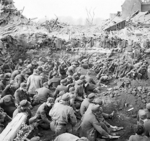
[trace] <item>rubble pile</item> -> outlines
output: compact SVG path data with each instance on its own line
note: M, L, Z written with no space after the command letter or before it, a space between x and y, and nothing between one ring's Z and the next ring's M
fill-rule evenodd
M32 19L28 19L22 15L23 10L19 11L16 9L13 3L13 1L7 1L0 1L0 16L1 14L0 23L0 31L1 47L3 51L0 53L3 54L0 58L0 62L4 62L4 58L8 58L12 60L9 61L16 63L16 61L20 58L24 59L27 55L26 52L32 49L36 50L37 49L45 47L54 48L54 40L50 34L49 35L49 31L45 26L41 26L40 24L32 22ZM49 22L54 24L53 29L56 29L56 24L58 28L58 26L59 22L54 23L54 21L51 21L53 22ZM7 52L7 56L6 53L3 52Z
M51 20L47 20L44 22L40 23L40 25L47 29L50 33L51 32L59 31L64 28L68 26L70 26L65 23L59 22L57 17L56 19L55 19Z

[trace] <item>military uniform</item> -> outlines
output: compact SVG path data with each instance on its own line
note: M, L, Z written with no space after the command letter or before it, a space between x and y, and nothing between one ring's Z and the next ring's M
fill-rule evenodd
M4 97L0 99L0 107L2 107L7 114L11 117L12 117L13 113L14 112L16 108L14 100L12 96L13 95L8 95L4 96Z
M54 141L76 141L80 140L80 138L72 134L68 133L64 133L56 137ZM81 137L82 141L88 141L88 139L83 137L82 138Z
M94 114L92 113L94 112L89 111L91 112L85 112L85 113L82 120L81 125L81 129L80 136L83 136L88 138L89 140L90 141L96 141L96 140L99 136L99 138L106 137L104 138L109 138L109 134L104 130Z
M32 96L36 94L36 89L43 87L42 86L42 77L36 73L32 73L34 74L30 75L27 81L28 91L28 93Z
M137 135L134 135L130 136L129 141L149 141L150 139L147 137L143 135L140 135L142 136L135 134Z
M15 80L13 79L20 73L19 70L14 70L11 75L11 80Z
M19 87L21 83L25 81L25 79L24 75L20 74L18 74L14 79L14 83Z
M5 112L4 113L2 109L0 109L0 134L2 132L11 120L12 119L8 116L7 115Z
M0 84L0 91L4 90L5 89L5 85L3 83L1 79Z
M92 93L88 95L88 98L85 98L81 104L80 109L80 115L81 113L82 117L88 108L90 103L94 100L95 96L95 95L96 94Z
M30 122L35 122L33 121L37 122L35 121L39 120L38 123L39 121L39 126L43 128L44 129L49 129L50 127L50 120L48 119L50 119L48 114L50 109L52 108L50 107L48 107L46 103L44 103L41 105L40 106L36 112L35 116L30 119Z
M54 76L53 78L49 79L48 84L49 88L51 89L52 88L56 89L59 84L60 86L60 82L61 78L58 76Z
M54 97L56 98L58 94L62 91L67 92L68 91L68 87L64 85L61 85L57 86L57 87L54 93ZM61 82L66 83L66 80L61 80Z
M81 104L80 109L80 114L83 116L88 107L90 103L88 98L85 98Z
M76 83L75 87L75 91L76 99L80 101L82 101L84 97L85 93L83 85L83 81L82 80L78 80Z
M43 87L41 88L40 88L36 90L37 94L35 95L33 99L33 103L34 105L37 104L41 104L45 102L46 102L48 97L53 97L53 95L52 95L50 90L48 88L44 87Z
M19 103L23 100L29 100L29 96L26 91L23 90L19 88L19 89L16 90L14 95L15 99L15 101L19 106Z
M145 134L146 136L150 138L150 103L147 103L146 106L146 114L147 118L144 122Z
M29 120L32 116L31 109L30 111L31 106L29 102L26 100L22 100L19 104L19 105L16 110L15 110L13 114L13 118L19 113L26 113L27 115L27 123L29 123Z
M50 111L49 115L50 115L52 120L51 125L51 130L55 132L56 135L58 135L62 133L68 132L72 132L72 126L74 126L77 122L77 120L75 116L73 108L66 104L66 100L69 101L69 95L63 95L62 100L64 100L58 103L55 103L53 107Z
M3 97L7 95L11 95L10 94L13 96L15 92L16 88L13 84L10 84L5 87L5 88L2 92L1 98L2 97Z

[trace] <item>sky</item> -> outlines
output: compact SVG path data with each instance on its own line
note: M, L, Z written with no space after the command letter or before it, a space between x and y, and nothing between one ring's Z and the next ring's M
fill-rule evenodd
M18 10L20 10L24 8L23 15L27 17L28 18L36 18L41 19L45 18L45 17L49 19L50 18L60 17L61 19L72 20L77 20L81 22L82 20L87 18L87 15L86 8L88 12L90 9L92 14L94 10L95 15L94 18L97 19L104 19L109 18L110 13L116 13L117 11L121 11L121 5L123 4L124 0L14 0L16 6Z

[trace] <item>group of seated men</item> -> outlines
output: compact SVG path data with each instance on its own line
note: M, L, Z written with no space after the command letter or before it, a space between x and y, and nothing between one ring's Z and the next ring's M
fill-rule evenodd
M27 113L27 124L33 125L38 131L43 130L51 130L55 137L55 141L61 141L65 140L72 141L87 141L106 140L111 139L118 138L114 132L118 131L122 129L122 127L113 126L108 123L105 119L111 119L115 113L107 114L103 112L103 100L97 94L100 92L96 82L94 81L91 70L86 73L85 65L78 61L72 62L62 61L64 62L47 60L45 63L41 58L37 61L20 61L13 72L9 72L9 70L5 70L1 76L0 87L1 96L0 101L0 131L2 132L10 121L19 113L23 112ZM35 113L31 111L36 107L38 107ZM134 141L134 137L131 137L130 141ZM37 140L41 140L38 137ZM48 68L48 71L45 69Z

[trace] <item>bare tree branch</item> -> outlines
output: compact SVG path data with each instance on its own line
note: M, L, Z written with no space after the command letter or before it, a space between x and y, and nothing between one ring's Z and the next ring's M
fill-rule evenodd
M96 8L93 9L93 11L91 7L88 11L87 7L86 10L87 16L86 21L91 25L93 25L95 14L95 10Z

